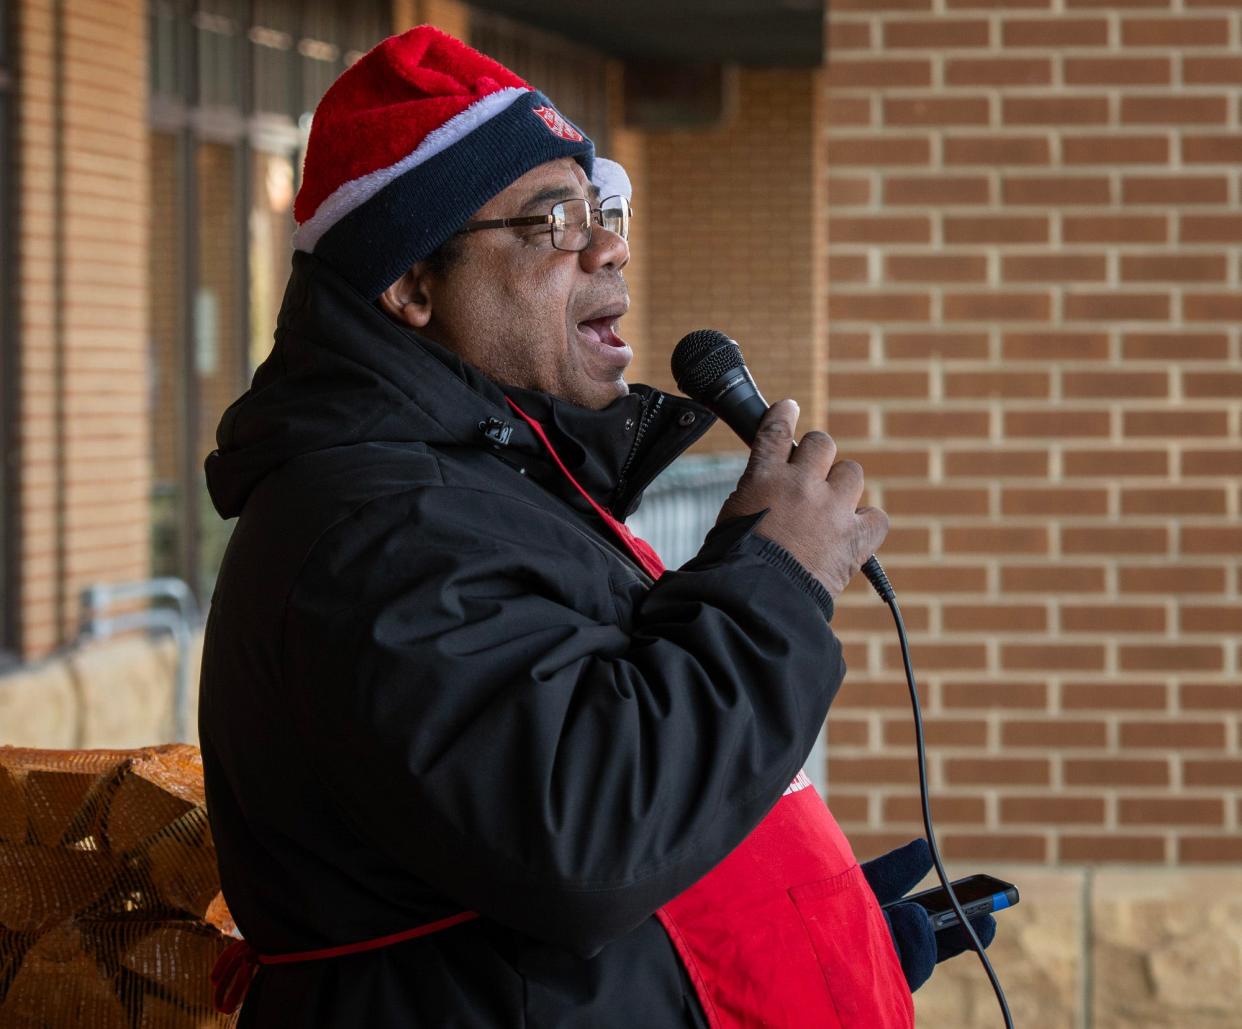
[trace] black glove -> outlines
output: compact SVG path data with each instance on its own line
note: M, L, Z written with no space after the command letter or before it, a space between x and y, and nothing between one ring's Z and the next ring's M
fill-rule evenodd
M914 992L930 978L934 965L972 948L966 930L960 923L938 933L934 931L930 916L923 907L915 903L900 903L883 910L909 989ZM932 868L930 849L925 839L917 838L909 843L861 865L862 870L880 905L897 900L911 891ZM984 949L995 937L996 921L991 914L972 917L970 921Z

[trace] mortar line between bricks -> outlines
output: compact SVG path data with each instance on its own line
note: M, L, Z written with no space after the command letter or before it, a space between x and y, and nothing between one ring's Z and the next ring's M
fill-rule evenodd
M1082 908L1080 950L1082 961L1080 1012L1079 1023L1083 1029L1092 1029L1092 1000L1094 988L1094 976L1092 938L1094 930L1092 905L1094 888L1094 869L1089 865L1084 867L1081 891L1081 902Z

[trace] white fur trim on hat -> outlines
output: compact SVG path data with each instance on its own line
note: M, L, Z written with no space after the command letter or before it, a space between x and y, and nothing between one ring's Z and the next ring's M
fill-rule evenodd
M632 187L627 173L622 165L612 160L596 156L594 162L590 181L599 189L600 198L620 195L632 200Z
M510 86L490 93L426 135L420 144L410 153L394 164L342 184L325 199L307 221L299 225L293 234L292 242L295 249L311 253L321 236L342 218L374 196L389 183L453 145L488 120L506 109L529 90Z

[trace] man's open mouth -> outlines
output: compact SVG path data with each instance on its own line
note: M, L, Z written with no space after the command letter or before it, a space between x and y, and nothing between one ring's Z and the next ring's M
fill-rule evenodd
M579 322L577 326L579 332L585 336L595 341L609 346L620 347L625 345L624 341L616 334L616 327L620 316L612 315L607 315Z

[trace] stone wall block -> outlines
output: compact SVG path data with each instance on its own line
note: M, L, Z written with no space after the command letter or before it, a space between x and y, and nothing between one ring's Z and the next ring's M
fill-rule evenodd
M31 747L68 748L76 746L79 726L79 702L74 682L65 663L61 661L24 665L20 671L0 677L0 744Z

